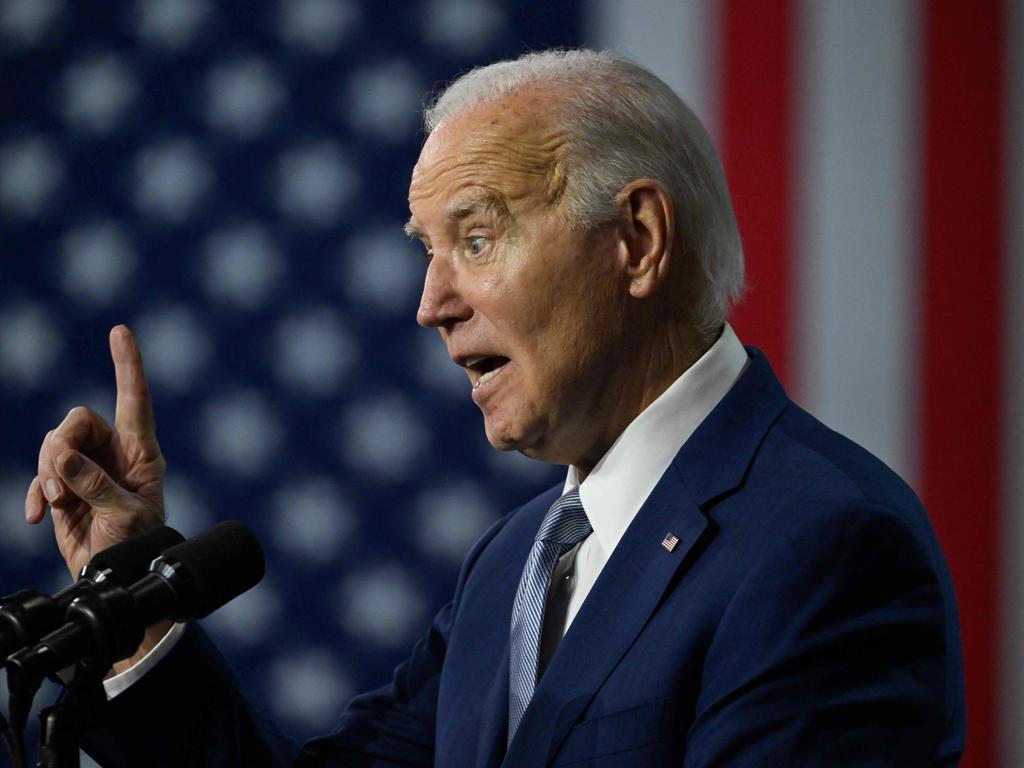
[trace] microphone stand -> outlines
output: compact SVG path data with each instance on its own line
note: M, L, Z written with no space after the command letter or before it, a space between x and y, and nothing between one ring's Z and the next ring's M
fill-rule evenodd
M80 768L79 750L80 736L80 724L73 709L62 700L56 704L41 710L39 715L41 724L40 741L37 768Z
M0 732L12 761L12 765L16 768L26 768L26 760L24 752L24 743L23 734L15 732L9 725L6 719L0 713Z
M99 702L107 700L102 685L103 674L95 666L79 665L73 680L69 683L57 703L42 710L39 714L41 726L37 768L80 768L80 750L85 728L88 724L84 720L83 713L99 711L92 701Z
M26 674L16 674L13 669L8 668L8 724L8 735L7 739L12 748L12 758L18 768L27 768L24 744L24 732L35 695L44 679L42 675Z

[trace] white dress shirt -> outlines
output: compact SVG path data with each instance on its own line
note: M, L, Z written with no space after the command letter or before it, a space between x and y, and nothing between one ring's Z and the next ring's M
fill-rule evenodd
M581 484L575 467L569 466L564 492L579 486L582 504L594 531L581 543L575 559L573 587L563 632L568 628L627 528L682 446L733 385L746 365L746 352L730 326L726 324L720 337L704 355L630 423ZM176 624L150 653L128 670L104 681L106 695L110 700L128 688L172 650L184 632L185 624Z

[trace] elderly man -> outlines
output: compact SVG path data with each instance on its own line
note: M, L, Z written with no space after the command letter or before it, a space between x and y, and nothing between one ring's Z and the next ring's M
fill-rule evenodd
M412 176L408 232L423 242L427 264L418 322L438 329L453 361L466 369L491 445L569 467L566 482L515 510L489 530L468 554L454 594L389 686L354 699L334 732L294 752L241 699L221 658L198 627L153 627L141 649L107 680L106 724L86 734L91 749L109 766L202 765L445 766L944 766L957 764L965 740L962 668L953 586L925 513L912 491L881 463L789 402L761 353L742 346L724 320L742 285L742 254L725 182L710 141L691 111L655 76L614 55L580 50L536 53L474 71L454 82L426 113L428 137ZM162 519L162 469L140 357L129 332L118 327L110 338L118 382L118 412L113 431L86 409L76 409L45 441L27 504L29 520L38 521L50 501L62 552L73 571L101 547Z

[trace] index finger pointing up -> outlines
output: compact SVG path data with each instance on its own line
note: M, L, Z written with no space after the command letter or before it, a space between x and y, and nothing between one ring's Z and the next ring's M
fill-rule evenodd
M115 412L115 428L126 432L139 433L155 433L155 422L151 398L143 367L142 357L134 336L126 326L118 325L110 332L110 347L115 369L117 393Z

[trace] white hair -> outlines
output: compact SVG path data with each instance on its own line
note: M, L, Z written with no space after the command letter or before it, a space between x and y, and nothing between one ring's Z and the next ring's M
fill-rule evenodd
M559 98L552 101L552 114L566 137L564 206L570 225L586 229L614 218L618 193L631 181L647 177L661 182L671 195L684 254L698 257L705 282L695 320L700 331L709 338L717 333L743 289L744 272L742 247L724 175L712 142L699 120L670 87L647 70L617 54L583 49L558 49L526 54L519 58L476 68L453 81L424 109L424 122L428 133L474 106L498 99L525 85L553 86Z

